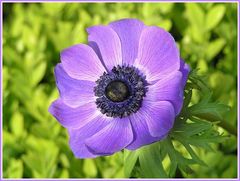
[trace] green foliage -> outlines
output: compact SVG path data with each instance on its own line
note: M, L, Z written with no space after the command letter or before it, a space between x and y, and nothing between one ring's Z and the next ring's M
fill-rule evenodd
M184 4L180 3L29 3L25 4L17 3L3 3L3 85L3 178L111 178L174 177L197 178L233 178L237 176L237 141L236 137L237 111L237 3L188 3ZM59 61L59 52L65 48L77 43L86 43L87 39L86 27L98 24L106 24L117 19L130 17L140 19L148 25L156 25L164 28L173 35L179 46L182 58L193 68L198 68L203 77L198 76L197 71L192 71L185 89L184 107L168 137L163 140L134 151L125 150L111 156L81 160L74 157L68 145L68 134L48 112L49 105L58 95L53 74L53 68Z

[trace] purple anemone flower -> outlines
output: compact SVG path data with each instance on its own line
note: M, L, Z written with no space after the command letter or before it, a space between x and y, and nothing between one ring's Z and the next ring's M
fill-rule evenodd
M124 19L113 22L106 26L100 25L87 28L89 45L81 44L77 44L66 49L61 52L61 62L56 66L55 71L56 83L60 93L60 98L53 102L49 109L50 113L56 118L63 127L67 128L70 138L69 144L75 156L79 158L90 158L105 155L110 155L123 149L135 150L140 147L160 140L166 137L173 126L175 118L180 112L183 104L183 93L189 71L189 67L180 57L179 52L174 39L171 35L163 29L155 26L147 26L137 19Z

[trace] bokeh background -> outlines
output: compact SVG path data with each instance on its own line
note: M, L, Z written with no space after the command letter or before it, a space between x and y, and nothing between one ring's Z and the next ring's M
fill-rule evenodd
M231 106L233 108L223 117L231 125L237 127L237 19L237 3L188 3L184 4L180 3L33 3L3 3L3 110L3 177L8 178L69 178L84 178L88 177L109 178L125 178L124 171L123 153L120 152L112 156L81 160L74 157L68 146L68 137L65 130L48 112L48 108L51 102L59 96L56 87L52 68L59 62L59 54L61 50L74 44L87 42L86 27L98 24L107 24L112 21L123 18L138 18L148 25L156 25L162 27L171 33L177 42L183 59L194 68L199 68L199 72L206 77L206 82L213 91L213 99ZM188 175L180 175L186 177L237 177L237 146L236 137L232 135L228 141L215 146L215 152L203 152L200 156L209 166L193 166L194 172ZM192 102L198 102L198 96L194 92Z

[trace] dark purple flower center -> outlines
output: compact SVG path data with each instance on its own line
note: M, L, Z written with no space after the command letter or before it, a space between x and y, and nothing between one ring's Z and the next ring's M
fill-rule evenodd
M108 84L105 90L105 94L107 98L114 102L121 102L125 100L129 97L130 93L128 86L123 82L118 80L114 81L113 81Z
M103 114L105 114L110 117L118 117L122 118L127 116L138 111L141 106L142 100L146 93L147 89L146 87L147 83L144 76L141 75L139 71L135 68L131 66L118 66L114 68L108 73L104 72L102 76L96 81L96 86L94 89L95 96L97 97L96 102L97 106Z

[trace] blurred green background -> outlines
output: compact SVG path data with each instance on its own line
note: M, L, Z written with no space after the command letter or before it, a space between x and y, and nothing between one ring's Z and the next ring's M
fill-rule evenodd
M124 171L123 152L116 153L112 156L83 160L75 159L68 145L68 136L65 130L47 111L51 102L59 96L56 87L52 68L59 62L59 52L69 46L79 43L87 43L86 27L99 24L107 24L112 21L124 18L138 18L148 25L156 25L162 27L171 33L177 42L183 59L194 68L199 68L200 73L206 77L206 81L213 91L213 99L231 106L231 111L225 114L224 119L233 126L237 127L237 3L201 3L197 4L191 3L87 3L3 3L3 110L3 177L8 178L27 178L31 177L38 178L83 178L87 177L110 178L125 178ZM192 167L195 172L183 177L237 177L237 144L235 135L226 142L215 146L215 152L199 152L201 158L207 163L208 167L198 166ZM193 93L193 103L198 101L198 95Z

